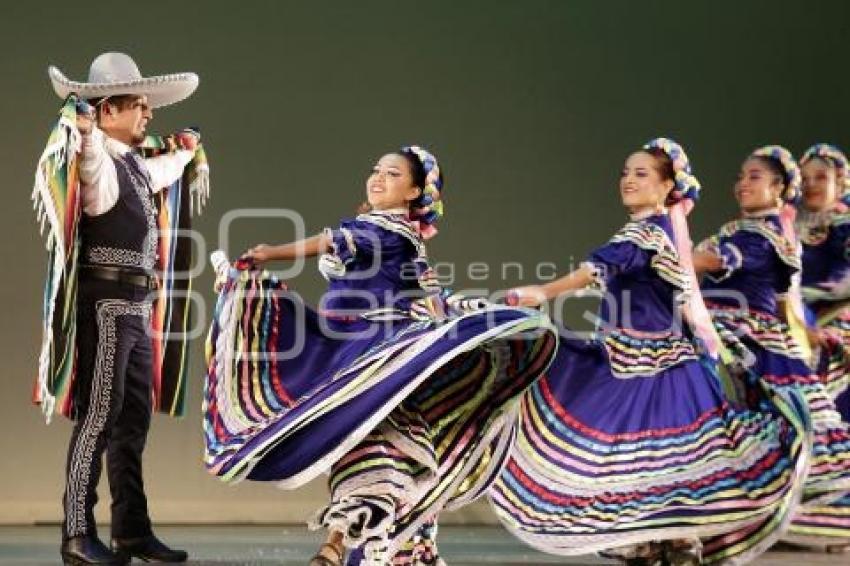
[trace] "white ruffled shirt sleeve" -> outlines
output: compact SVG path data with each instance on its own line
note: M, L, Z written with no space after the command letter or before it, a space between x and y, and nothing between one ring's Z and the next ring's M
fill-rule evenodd
M153 193L155 193L171 185L181 177L186 166L190 162L194 156L194 152L190 150L181 150L171 153L145 159L144 162L149 172L151 180Z
M129 146L106 136L98 127L93 127L91 134L83 136L80 161L81 198L84 213L90 216L97 216L109 211L116 204L119 194L117 174L112 157L123 155L133 149ZM150 177L152 190L154 193L172 184L180 178L186 165L190 162L195 154L190 150L179 150L175 152L143 160Z
M91 133L82 137L81 154L79 160L79 167L81 186L81 197L83 212L90 216L96 216L104 213L111 209L117 201L118 195L118 185L115 165L106 149L106 136L97 127L93 127Z

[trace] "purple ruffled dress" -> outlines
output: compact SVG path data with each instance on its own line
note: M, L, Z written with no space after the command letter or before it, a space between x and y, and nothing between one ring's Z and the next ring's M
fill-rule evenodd
M424 244L406 216L369 212L330 230L334 251L320 258L320 268L329 280L329 288L318 311L306 306L299 296L266 272L231 270L218 301L208 343L208 368L204 400L205 462L210 472L226 480L274 481L282 488L293 489L330 470L331 503L316 514L312 524L342 531L347 547L354 548L348 564L436 564L439 558L434 541L437 515L443 510L459 507L479 496L497 476L515 433L517 399L550 364L558 337L548 318L535 310L506 307L442 294L427 261Z
M647 542L682 538L704 538L706 562L751 559L777 538L795 498L794 486L805 463L799 431L782 414L791 412L779 397L764 410L735 409L727 400L713 361L701 354L693 337L679 324L680 307L690 288L690 280L678 257L669 216L658 215L630 223L587 259L597 275L596 287L606 290L600 310L598 334L590 341L577 340L564 328L555 361L543 377L522 397L518 437L505 469L488 494L501 520L520 540L548 553L570 555L599 551L623 558L630 558Z

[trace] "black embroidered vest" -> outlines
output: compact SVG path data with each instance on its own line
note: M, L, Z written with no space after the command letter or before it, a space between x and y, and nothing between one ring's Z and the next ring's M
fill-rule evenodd
M141 159L131 153L113 158L117 175L119 194L116 204L105 213L95 216L82 215L80 227L81 241L81 259L83 264L112 266L138 270L152 270L155 266L157 250L157 236L156 211L152 198L150 177Z

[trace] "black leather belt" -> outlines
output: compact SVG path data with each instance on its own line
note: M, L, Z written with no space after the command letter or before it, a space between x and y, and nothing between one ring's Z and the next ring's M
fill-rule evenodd
M87 277L103 280L111 281L133 285L150 290L154 290L159 288L159 281L157 277L131 271L117 267L105 266L81 265L82 273Z

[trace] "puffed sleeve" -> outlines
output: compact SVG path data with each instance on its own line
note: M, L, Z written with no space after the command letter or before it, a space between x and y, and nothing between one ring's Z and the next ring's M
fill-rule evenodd
M722 264L722 269L708 273L714 281L722 281L739 271L761 272L774 270L777 256L772 244L765 237L753 232L741 230L729 236L709 239L707 243L700 244L699 249L711 251L720 257Z
M362 264L369 265L375 262L383 263L392 258L412 256L411 244L401 235L371 223L354 219L355 220L345 220L336 228L325 228L324 233L329 239L331 247L331 252L323 255L320 259L319 267L321 272L327 277L342 277L346 273L349 266L356 261Z
M391 248L396 248L399 244L397 235L370 223L356 220L345 220L336 228L326 228L325 233L330 239L333 253L339 257L343 264L348 264L356 258L366 258L371 257L377 252Z
M701 242L696 248L697 251L710 253L719 257L721 261L721 268L708 273L708 276L715 281L723 281L742 268L743 264L743 253L737 244L728 237L713 236Z
M593 270L593 279L592 288L605 289L609 281L616 276L634 273L646 268L650 261L650 252L641 248L635 243L628 241L611 241L593 251L582 265L589 267Z

